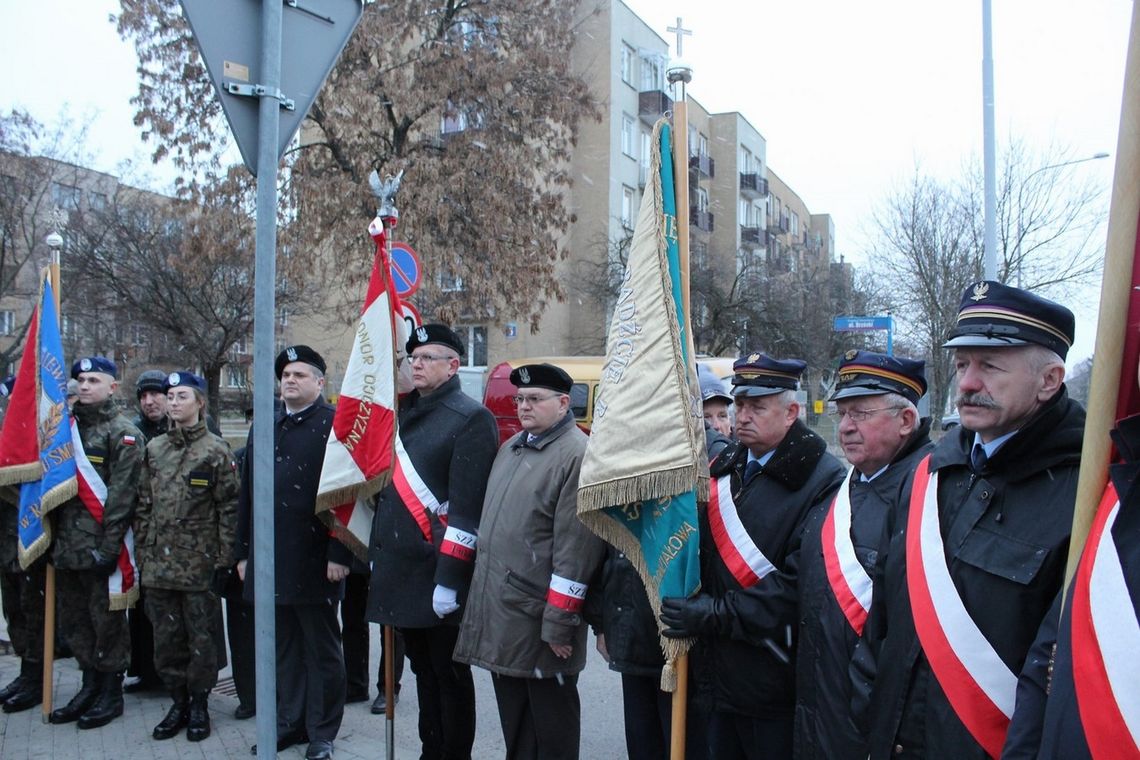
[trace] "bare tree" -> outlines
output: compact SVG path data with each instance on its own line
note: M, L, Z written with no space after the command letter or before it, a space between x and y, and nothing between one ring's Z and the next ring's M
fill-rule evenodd
M434 278L424 283L416 297L423 313L439 317L475 319L518 314L536 328L548 301L564 297L554 264L566 254L564 234L574 218L563 200L570 183L568 164L581 116L598 116L585 82L568 71L575 3L538 4L523 0L489 2L404 0L365 6L363 18L303 125L300 143L287 158L282 198L297 213L292 240L296 251L311 255L325 282L355 285L367 276L368 257L360 255L362 229L374 211L364 185L369 172L408 171L401 195L401 235L415 246ZM118 32L134 42L140 62L136 121L156 146L155 159L168 155L187 168L209 165L225 142L217 102L176 0L121 0Z
M962 293L969 284L983 278L984 247L981 178L968 168L959 179L939 179L917 167L912 178L892 191L879 202L872 214L873 238L867 257L877 290L873 298L900 316L902 336L926 354L932 416L937 424L947 407L952 377L952 356L940 347L954 325ZM1014 140L1000 161L998 196L999 281L1047 291L1062 283L1085 282L1099 273L1100 258L1091 254L1091 237L1104 219L1099 202L1101 192L1095 183L1069 181L1071 166L1057 166L1066 162L1067 153L1035 154Z

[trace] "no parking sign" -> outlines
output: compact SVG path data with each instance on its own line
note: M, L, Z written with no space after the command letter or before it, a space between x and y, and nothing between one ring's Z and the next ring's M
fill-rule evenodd
M422 267L418 254L406 243L397 241L392 243L390 259L390 273L398 296L402 299L409 297L417 291L422 279Z

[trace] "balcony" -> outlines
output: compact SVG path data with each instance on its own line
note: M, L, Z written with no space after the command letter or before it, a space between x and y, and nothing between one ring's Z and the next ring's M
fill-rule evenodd
M649 166L646 162L639 164L639 189L644 190L647 184L649 175Z
M690 226L709 233L713 232L714 228L714 216L712 212L706 211L699 211L695 208L690 208Z
M702 153L698 155L690 155L689 160L689 167L696 170L700 178L711 178L715 176L715 163L711 156L706 153Z
M740 229L741 233L741 244L758 247L767 246L768 231L759 227L742 226Z
M746 197L752 199L756 199L764 197L768 195L768 180L757 173L740 173L740 186L741 194Z
M673 100L664 92L660 90L652 90L639 92L639 116L642 122L651 127L666 113L671 112L673 107Z

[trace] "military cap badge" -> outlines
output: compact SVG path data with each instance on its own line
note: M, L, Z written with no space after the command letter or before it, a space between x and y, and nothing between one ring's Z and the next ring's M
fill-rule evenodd
M173 372L169 374L167 379L167 383L172 386L180 385L178 384L182 381L178 372Z
M529 384L531 381L530 375L528 370L524 367L519 369L519 376L521 380L524 384Z
M286 351L287 358L291 361L297 361L298 355L295 347L289 347Z
M971 297L972 300L977 301L984 300L987 296L989 288L989 284L984 281L976 283L973 287L973 293Z
M429 337L428 331L423 327L419 327L416 331L417 340L422 343L427 341Z
M80 370L86 372L91 370L93 365L89 358L84 358L80 363Z

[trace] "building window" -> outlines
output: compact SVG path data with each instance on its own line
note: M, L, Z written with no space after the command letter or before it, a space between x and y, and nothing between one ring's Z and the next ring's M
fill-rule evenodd
M623 153L631 158L635 158L636 148L635 135L636 137L635 122L632 116L623 114L622 120L621 143L621 148Z
M450 268L440 269L437 282L441 291L446 292L458 292L464 290L462 277L458 275Z
M664 81L662 73L663 69L663 63L661 59L656 57L643 56L640 58L641 80L641 91L655 91L664 89Z
M634 225L635 204L636 200L635 190L627 186L623 186L622 204L621 211L621 221L623 226L628 230L632 230Z
M80 204L81 192L77 187L57 182L52 182L51 187L51 195L53 205L65 210L78 210Z
M753 157L750 151L741 145L740 154L740 172L746 174L754 172L753 168Z
M0 335L8 336L14 334L15 330L15 314L11 311L0 311Z
M622 43L621 50L621 75L622 81L632 86L634 83L634 68L635 52L633 48L627 44Z
M456 326L455 331L464 343L466 348L465 356L461 358L463 366L474 367L487 366L487 330L485 326L471 325L473 326Z
M248 367L233 363L226 364L226 385L230 388L245 388L248 384Z
M697 211L701 213L707 212L709 207L709 197L707 189L703 187L698 187L696 197L697 205Z
M88 197L89 207L92 212L103 212L107 206L107 196L105 193L95 192L90 192Z

